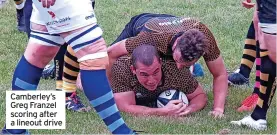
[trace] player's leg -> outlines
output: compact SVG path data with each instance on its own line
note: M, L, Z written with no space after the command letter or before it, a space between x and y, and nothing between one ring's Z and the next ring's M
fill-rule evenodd
M32 0L26 0L25 3L23 10L24 14L24 20L25 24L26 32L28 36L29 39L31 31L30 26L30 20L32 12L32 8L33 10L32 5Z
M63 86L62 81L63 72L64 68L63 70L64 62L64 55L65 55L68 44L65 43L59 50L58 52L54 58L54 66L55 64L54 68L55 67L54 71L55 77L54 77L56 81L56 90L61 91L62 89L62 84Z
M137 36L140 32L144 30L144 25L147 21L156 17L173 17L175 16L164 14L160 14L146 13L142 13L132 17L130 21L127 23L122 31L115 41L110 45L112 45L122 40L132 37Z
M25 2L25 0L14 0L17 14L17 29L21 32L26 32L25 24L24 19L24 14L23 10Z
M238 69L233 73L228 76L228 80L230 84L237 85L241 85L248 84L249 82L249 76L254 63L256 58L256 47L255 30L254 25L252 20L250 27L249 25L249 27L247 35L245 42L243 53L240 65L240 68Z
M92 6L94 10L95 7L95 0L92 0Z
M21 58L16 67L13 75L12 84L12 90L36 90L39 82L40 80L41 74L44 67L56 54L59 49L60 45L64 44L64 40L58 35L52 35L48 34L46 29L45 26L40 25L36 24L32 24L32 28L33 30L30 37L28 44L23 56ZM3 128L2 133L11 134L21 134L26 132L26 130L22 129L7 129ZM38 30L40 31L35 31Z
M262 50L260 54L261 58L261 65L260 84L260 90L258 102L254 110L250 116L246 117L239 121L233 121L232 123L240 125L245 125L251 128L258 130L264 130L267 128L267 124L266 117L267 111L271 103L271 102L276 90L276 63L272 61L269 57L267 53L263 53Z
M251 116L246 117L239 121L232 122L239 125L245 125L253 129L261 130L265 130L267 128L267 124L266 117L267 111L271 103L273 97L276 90L276 35L277 31L276 18L276 0L270 1L263 1L263 6L259 8L259 13L258 36L257 36L260 42L260 46L261 50L260 55L261 59L260 86L260 92L258 101L257 105L251 115ZM263 53L263 50L268 50L268 53Z
M46 66L44 70L42 76L43 79L54 79L55 77L56 81L56 89L62 89L62 84L63 86L62 82L63 68L64 59L63 56L64 56L67 49L67 44L63 45L65 46L62 46L57 54L54 59L54 64L50 64ZM95 0L92 0L92 6L94 9L95 5Z
M77 77L79 73L79 62L76 60L78 60L75 54L75 53L71 47L72 46L68 46L67 49L67 51L64 57L64 65L63 82L63 91L65 91L68 98L72 93L76 92L76 83Z
M261 66L261 73L260 77L261 81L260 89L260 93L257 105L253 112L251 116L256 120L261 119L266 119L266 113L268 109L271 102L270 98L274 95L276 88L276 84L275 80L276 74L276 63L275 63L271 60L267 54L263 55L265 56L261 56L262 61Z
M106 43L102 37L102 30L97 24L93 24L77 30L70 32L60 34L65 40L72 48L76 54L77 58L80 63L80 69L82 85L84 89L85 94L94 108L113 134L129 134L133 132L125 123L120 114L114 100L112 91L109 84L108 80L106 76L106 67L108 63L108 59L106 47Z
M276 89L276 36L277 32L276 17L276 0L271 0L267 1L263 1L263 6L260 10L258 14L259 21L258 28L258 37L261 44L260 46L261 50L260 56L261 57L261 61L260 88L260 93L258 102L256 107L251 115L252 118L257 121L260 120L265 120L266 118L267 111L271 103L271 101ZM262 50L268 50L266 54ZM269 18L267 17L272 16Z
M266 113L271 102L271 98L274 94L276 89L276 60L276 35L277 31L276 24L260 23L259 24L259 29L260 27L259 34L259 38L261 41L261 54L260 52L261 60L261 71L260 78L261 82L260 89L260 94L257 106L256 107L251 116L256 120L261 119L265 119L266 117ZM267 49L266 53L264 53L265 48Z
M261 63L260 52L259 41L257 41L256 46L256 75L254 89L251 95L247 97L242 101L242 105L237 109L239 112L248 111L252 111L255 107L257 103L258 99L260 84L260 67Z
M89 108L85 107L85 106L81 101L77 94L76 89L77 91L76 83L77 77L79 73L79 63L75 54L75 53L71 47L72 46L68 46L67 49L67 51L64 57L63 77L62 80L63 81L62 86L62 90L65 91L66 95L66 108L69 110L80 112L90 111L89 110Z

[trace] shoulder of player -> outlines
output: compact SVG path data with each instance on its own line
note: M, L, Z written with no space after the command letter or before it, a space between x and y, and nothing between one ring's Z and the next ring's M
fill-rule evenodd
M112 75L115 76L115 75L126 76L130 74L131 74L130 65L131 67L131 60L129 56L123 56L119 58L114 62L116 63L113 63L112 70Z
M206 36L208 35L209 36L213 36L213 34L212 34L210 29L208 25L203 23L204 22L202 22L198 20L199 30L203 32Z

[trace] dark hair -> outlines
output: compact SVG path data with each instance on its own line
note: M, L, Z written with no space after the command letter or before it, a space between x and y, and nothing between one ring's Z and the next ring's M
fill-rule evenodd
M185 62L188 61L192 61L192 60L200 58L206 51L207 46L205 36L203 33L198 30L194 29L191 29L182 34L180 37L177 41L176 49L177 48L180 50L181 54L182 57Z
M141 62L143 64L147 66L149 66L153 64L154 58L157 58L159 61L160 57L159 54L155 46L149 45L144 44L139 46L134 49L132 54L131 56L132 64L135 68L137 62Z

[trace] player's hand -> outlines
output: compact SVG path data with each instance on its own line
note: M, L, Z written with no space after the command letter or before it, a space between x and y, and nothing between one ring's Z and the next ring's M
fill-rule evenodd
M179 116L185 116L191 114L195 108L195 105L188 105L186 104L187 107L181 112L180 111Z
M185 109L186 110L188 106L189 105L182 102L183 103L180 103L184 105L177 111L178 116L182 116L180 114L184 113Z
M184 102L183 104L182 100L172 100L168 102L166 106L164 106L165 111L166 109L166 114L172 116L178 116L178 113L180 113L180 109L184 106Z
M46 8L51 8L49 7L54 5L56 0L39 0L37 1L41 2L43 7Z
M214 109L214 110L209 112L209 115L213 116L215 118L222 118L224 115L224 111L221 109Z
M252 3L251 0L245 0L242 2L242 6L248 9L253 8L255 5L255 3Z

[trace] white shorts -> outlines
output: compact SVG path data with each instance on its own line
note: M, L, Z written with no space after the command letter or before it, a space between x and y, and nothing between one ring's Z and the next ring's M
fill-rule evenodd
M57 34L70 31L89 25L94 24L97 22L94 11L92 7L92 1L90 0L56 0L54 6L50 6L50 8L44 8L42 7L42 3L37 0L33 0L33 8L32 15L30 20L33 24L34 23L42 25L45 25L47 29L49 34Z
M262 23L258 23L259 26L263 32L270 34L276 34L277 32L277 24Z

